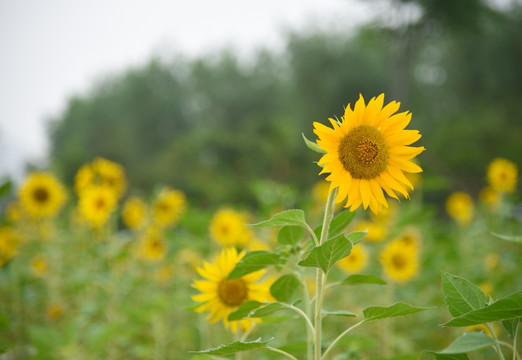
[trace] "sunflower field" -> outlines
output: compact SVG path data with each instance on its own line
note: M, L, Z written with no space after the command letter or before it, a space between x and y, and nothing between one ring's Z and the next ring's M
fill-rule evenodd
M515 2L471 0L453 1L383 0L397 11L346 34L342 31L314 29L288 31L283 52L261 49L245 61L229 49L196 59L159 57L98 82L88 92L71 96L62 112L48 119L50 150L45 162L28 163L22 177L0 176L0 360L182 359L405 360L522 360L522 197L519 174L522 163L522 5Z

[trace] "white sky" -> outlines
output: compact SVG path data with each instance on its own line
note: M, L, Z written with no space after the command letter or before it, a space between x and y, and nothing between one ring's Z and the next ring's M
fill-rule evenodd
M370 18L372 2L364 4L355 0L271 0L257 1L235 0L98 0L81 1L61 0L0 0L0 178L7 174L20 178L25 160L40 161L46 158L48 147L45 120L63 110L69 96L86 90L97 79L114 71L122 71L129 65L144 63L154 54L181 54L191 57L205 54L224 47L232 47L244 55L260 45L278 49L283 45L283 30L287 28L300 29L312 24L321 28L333 27L350 29Z

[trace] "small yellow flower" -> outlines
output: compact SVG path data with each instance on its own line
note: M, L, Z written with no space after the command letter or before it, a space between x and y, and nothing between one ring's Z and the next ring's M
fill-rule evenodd
M210 234L212 239L217 243L223 246L237 245L242 246L246 246L253 237L251 230L244 224L248 223L248 215L243 213L238 212L229 208L222 208L215 213L210 224Z
M96 185L96 175L90 163L81 166L75 175L75 179L74 188L77 194L79 194L85 189L93 185Z
M114 210L117 204L117 199L112 189L106 186L94 185L83 190L79 195L79 209L82 216L93 228L100 228L105 224Z
M484 259L484 268L486 271L490 271L495 269L498 266L500 258L499 254L495 252L489 252Z
M15 255L16 255L20 242L19 236L13 228L8 226L0 226L0 268Z
M11 202L6 206L5 211L5 216L7 220L13 223L15 223L19 221L23 216L23 210L21 204L17 201L13 202Z
M418 265L417 254L413 247L404 245L402 241L396 240L388 244L381 254L380 260L384 270L385 275L390 279L396 282L403 283L412 279L418 272Z
M152 211L155 224L161 227L167 227L176 225L185 211L187 204L185 194L179 190L175 190L165 187L158 195L152 205Z
M30 262L30 267L31 271L35 276L42 277L46 276L49 272L49 266L48 262L46 258L40 255L33 257Z
M479 199L491 210L495 210L497 209L499 205L501 200L501 196L499 192L495 191L493 188L488 186L489 187L485 187L480 191L479 195Z
M65 192L63 186L55 176L49 173L43 172L36 172L29 175L23 182L20 187L19 194L21 204L24 210L31 216L36 219L51 217L58 213L65 201Z
M401 241L404 246L408 246L412 247L416 252L420 249L421 241L422 236L421 235L417 228L411 227L407 227L399 236L396 241Z
M144 201L137 197L133 196L128 198L124 204L122 210L122 218L125 225L129 228L133 230L138 230L142 228L146 225L147 221L147 207Z
M368 231L364 241L374 242L378 242L383 241L387 234L387 228L382 223L374 221L361 221L355 225L354 230L357 231Z
M509 160L502 158L495 158L489 165L487 171L487 175L488 181L490 185L494 190L502 192L506 192L510 193L514 191L516 187L518 172L517 165Z
M473 201L470 195L464 192L455 192L450 195L446 201L446 210L449 216L455 220L459 225L464 226L468 224L472 221L474 213Z
M239 327L244 331L248 330L255 322L259 322L261 320L249 318L236 321L229 321L228 316L233 312L237 310L240 305L246 301L252 300L263 302L269 300L269 285L266 283L256 283L265 272L261 270L235 279L227 279L229 274L245 254L245 250L239 254L235 248L230 247L222 250L221 252L211 263L205 262L196 270L205 280L195 280L191 285L201 293L191 297L194 301L202 303L196 310L196 312L210 312L205 319L210 323L214 323L222 319L225 328L230 328L232 332L237 332Z
M156 270L154 276L157 283L161 285L167 285L172 279L174 275L174 270L172 266L167 264L165 264Z
M162 232L155 228L149 228L145 233L141 239L139 245L139 254L138 254L140 258L150 262L157 262L165 258L168 250L168 245L163 236Z
M346 106L344 116L340 121L329 119L332 129L318 122L314 122L314 132L319 138L316 143L327 153L317 162L324 167L320 173L330 173L326 179L331 182L330 189L338 188L337 203L347 199L345 206L353 211L362 205L366 210L369 206L373 213L378 213L389 206L383 192L397 199L396 191L408 198L408 188L413 190L413 186L403 173L417 173L423 170L411 160L423 151L425 147L411 147L410 145L420 139L421 135L415 130L405 130L411 119L411 113L407 112L395 114L400 107L400 103L392 102L383 107L384 101L384 94L373 98L366 104L361 94L352 111L351 105Z
M365 268L367 264L368 254L367 250L364 245L360 244L353 245L350 255L346 256L348 257L343 258L337 263L340 269L349 273L356 273L361 271Z
M46 315L50 322L51 321L55 321L59 319L63 314L63 306L57 303L51 303L47 306L46 311Z

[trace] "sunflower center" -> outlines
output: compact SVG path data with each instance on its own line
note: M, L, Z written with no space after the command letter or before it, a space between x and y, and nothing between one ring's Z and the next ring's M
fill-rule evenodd
M39 187L41 188L36 188L33 193L33 196L36 201L40 203L44 203L48 200L49 196L49 193L47 189L43 188Z
M227 305L232 306L237 306L241 304L246 300L247 296L247 288L246 284L244 280L240 278L236 279L230 280L225 279L220 282L218 288L218 294L221 301Z
M344 169L349 172L352 177L358 179L371 179L376 177L385 170L388 158L387 146L384 138L381 132L374 127L366 125L359 125L351 130L341 141L338 149L339 159L343 165Z
M403 269L404 268L406 264L406 260L405 257L399 254L395 254L391 259L391 261L395 268L399 269Z

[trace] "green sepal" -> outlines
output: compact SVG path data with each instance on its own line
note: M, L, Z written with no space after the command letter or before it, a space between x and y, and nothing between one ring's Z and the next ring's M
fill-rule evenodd
M318 144L307 139L303 132L302 135L302 136L308 148L316 152L321 154L325 154L327 152L321 148L320 148Z

